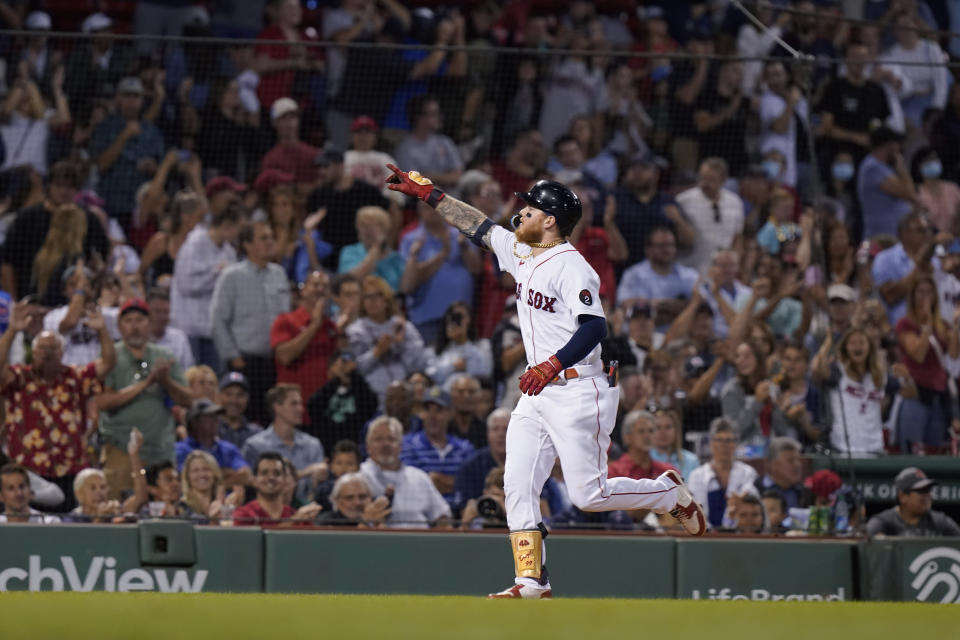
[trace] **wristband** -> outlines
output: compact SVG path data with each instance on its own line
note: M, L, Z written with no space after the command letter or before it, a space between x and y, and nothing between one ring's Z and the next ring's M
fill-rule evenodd
M445 193L441 190L435 187L427 196L424 201L429 205L434 208L436 208L441 200L445 197Z

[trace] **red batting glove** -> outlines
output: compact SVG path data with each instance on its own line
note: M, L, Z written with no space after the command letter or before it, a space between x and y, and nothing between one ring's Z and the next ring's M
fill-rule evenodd
M391 163L386 165L393 173L387 180L388 188L420 199L435 207L443 198L445 194L434 186L431 180L423 176L417 171L404 172Z
M526 370L520 379L519 387L522 393L534 396L539 394L549 382L550 383L562 370L563 366L555 355L551 355L547 360Z

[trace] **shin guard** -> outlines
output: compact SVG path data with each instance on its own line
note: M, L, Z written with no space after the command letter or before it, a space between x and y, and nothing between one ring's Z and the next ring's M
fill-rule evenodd
M542 576L542 563L543 537L540 529L510 532L510 537L515 563L515 576L525 578L531 578L539 581Z

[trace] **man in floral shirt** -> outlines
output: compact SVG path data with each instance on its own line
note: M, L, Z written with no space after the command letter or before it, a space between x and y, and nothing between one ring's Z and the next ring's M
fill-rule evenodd
M3 441L11 459L59 486L67 497L61 508L69 510L76 506L72 490L74 477L89 464L86 448L89 400L98 392L103 378L114 366L116 359L113 343L100 312L88 312L85 324L98 333L101 350L100 358L83 366L62 365L63 339L55 332L43 331L32 341L33 365L6 365L11 344L18 333L26 328L30 320L25 305L15 304L8 327L0 339L0 393L7 403Z

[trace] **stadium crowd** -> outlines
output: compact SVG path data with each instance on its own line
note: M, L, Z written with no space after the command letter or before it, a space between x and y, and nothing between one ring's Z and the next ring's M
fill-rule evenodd
M670 465L681 471L717 530L785 532L828 507L836 531L960 533L952 519L930 509L931 480L912 468L896 477L900 505L867 526L855 495L829 470L804 478L803 453L863 457L889 454L957 455L960 415L955 381L960 372L960 89L946 64L960 46L936 31L960 23L953 3L896 0L869 3L799 0L751 5L764 30L727 2L662 3L513 0L427 8L398 0L266 1L235 3L139 0L122 15L82 14L57 1L0 0L0 39L0 302L5 308L0 345L0 388L5 404L0 481L3 521L126 522L139 516L188 518L199 523L504 527L503 470L507 426L527 360L517 322L520 304L511 277L425 205L385 189L386 163L419 172L504 225L519 205L512 195L546 176L572 186L583 202L584 218L569 238L599 273L608 326L602 359L619 363L620 402L609 474L654 478ZM668 514L581 512L570 503L558 465L542 494L550 526L674 531ZM112 37L125 34L232 37L238 42ZM797 63L791 50L817 58ZM48 36L75 29L80 38Z

